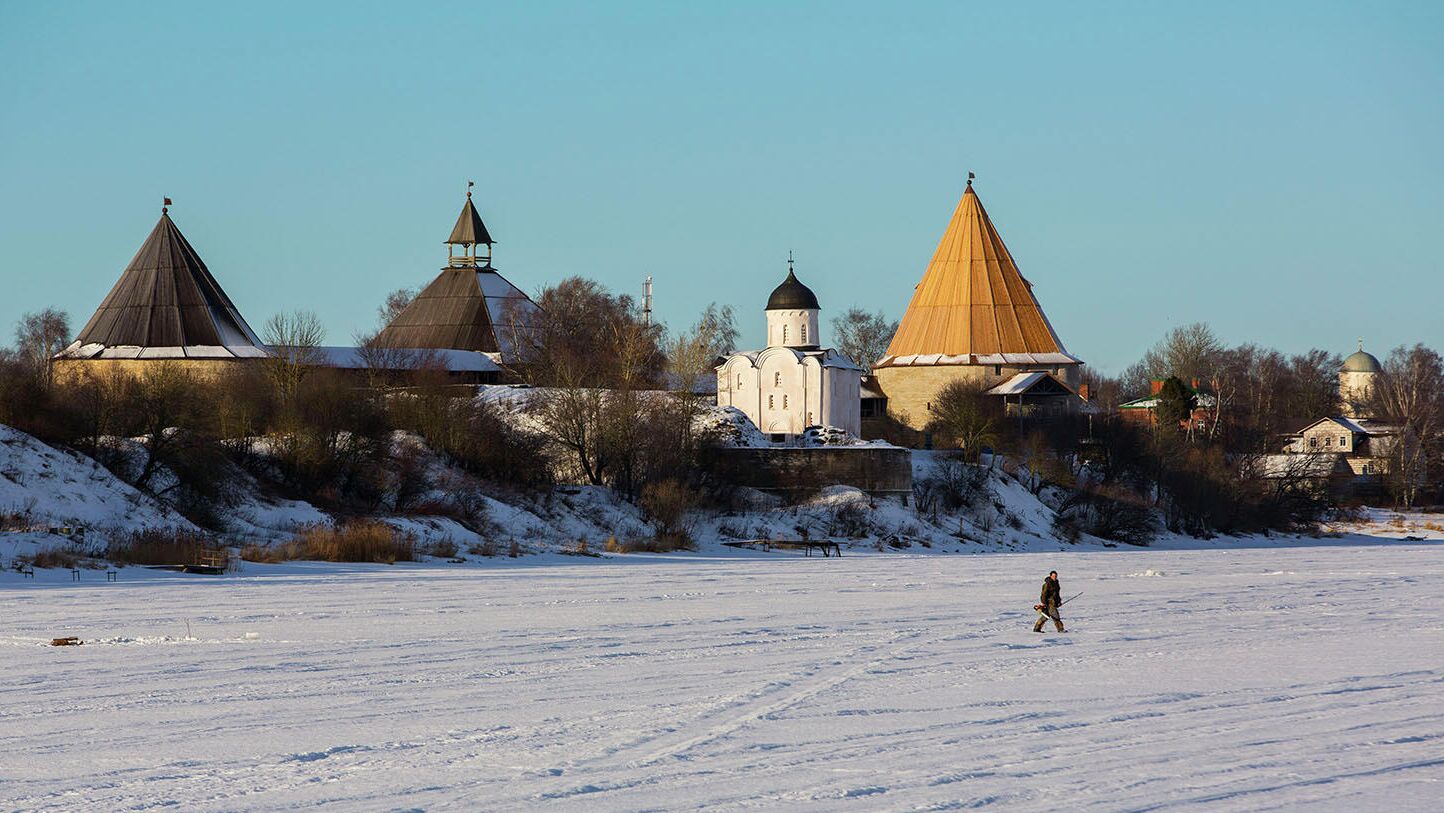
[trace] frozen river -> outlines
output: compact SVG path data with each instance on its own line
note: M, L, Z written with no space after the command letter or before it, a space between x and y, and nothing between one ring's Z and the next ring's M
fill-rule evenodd
M1438 544L958 556L857 555L828 559L784 555L637 557L601 562L505 562L495 567L290 565L221 578L158 576L128 568L113 585L93 573L73 586L53 572L33 583L6 573L0 592L0 810L302 810L324 802L336 810L782 810L1385 810L1424 810L1444 796L1444 549ZM1056 567L1066 595L1084 594L1065 609L1068 634L1030 632L1041 577ZM62 634L86 639L79 648L41 646Z

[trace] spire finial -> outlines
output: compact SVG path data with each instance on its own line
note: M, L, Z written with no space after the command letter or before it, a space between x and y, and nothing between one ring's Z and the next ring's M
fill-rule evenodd
M789 269L789 274L793 273L793 267L794 263L793 254L793 250L789 249L788 263Z
M474 181L468 180L467 185L467 191L466 195L469 200L472 196L472 192L471 190L474 185Z
M168 197L164 197L163 200L162 214L164 215L168 214L168 207L172 205L172 200Z
M976 176L972 170L967 173L967 186L971 188L972 183Z
M1358 349L1361 353L1362 351L1362 343L1363 341L1361 336L1359 339L1358 337Z

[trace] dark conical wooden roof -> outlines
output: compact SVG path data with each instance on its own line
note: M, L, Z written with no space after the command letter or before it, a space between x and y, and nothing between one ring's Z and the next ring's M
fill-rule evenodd
M76 338L80 345L183 348L195 346L260 348L264 347L198 255L165 212L117 282Z
M506 361L512 361L532 328L537 307L529 297L489 266L484 268L464 267L447 267L400 313L378 334L377 343L385 347L421 349L457 349L499 354Z
M493 241L472 202L471 195L469 191L464 206L452 231L449 238L444 242L448 244L470 245L479 244L493 245Z

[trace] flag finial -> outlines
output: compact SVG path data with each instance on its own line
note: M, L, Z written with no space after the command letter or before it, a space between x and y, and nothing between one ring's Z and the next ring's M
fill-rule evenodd
M471 198L472 194L471 188L475 186L474 181L468 180L467 185L467 199Z
M972 170L967 173L967 186L971 187L972 183L976 176Z
M168 207L172 205L172 200L168 197L163 197L162 215L168 214Z

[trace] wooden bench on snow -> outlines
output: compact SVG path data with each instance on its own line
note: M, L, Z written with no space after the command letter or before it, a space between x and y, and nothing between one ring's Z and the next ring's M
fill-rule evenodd
M770 551L775 548L780 549L802 549L805 556L811 556L814 550L821 551L824 557L842 556L839 543L831 540L779 540L759 539L739 542L728 542L723 544L728 546L754 548L760 546L763 551Z

